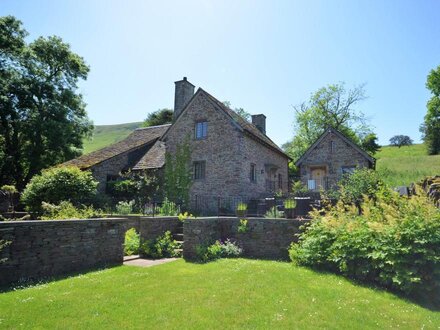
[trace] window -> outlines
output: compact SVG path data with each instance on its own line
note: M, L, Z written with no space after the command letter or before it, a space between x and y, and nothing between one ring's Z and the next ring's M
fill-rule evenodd
M207 131L208 123L206 122L197 122L195 128L195 138L198 139L203 139L207 137Z
M355 171L356 167L357 166L343 166L342 168L341 166L341 171L342 175L349 174L353 173Z
M251 164L250 167L250 181L255 183L257 181L257 177L256 166L255 164Z
M119 175L114 175L108 174L106 180L108 182L117 181L119 179Z
M206 162L204 161L196 161L198 162L194 162L194 179L197 180L204 179L205 177L205 167Z
M278 186L281 191L282 189L282 174L278 174Z
M334 153L336 149L335 141L330 141L330 149L331 153Z

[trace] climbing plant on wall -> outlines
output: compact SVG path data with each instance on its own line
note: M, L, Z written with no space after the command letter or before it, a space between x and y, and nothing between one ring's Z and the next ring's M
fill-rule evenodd
M189 202L189 190L191 185L192 179L190 168L190 156L191 154L189 142L189 137L187 137L183 143L177 145L176 150L174 153L167 152L165 158L166 159L165 166L164 180L165 188L165 194L168 199L174 202L187 206Z

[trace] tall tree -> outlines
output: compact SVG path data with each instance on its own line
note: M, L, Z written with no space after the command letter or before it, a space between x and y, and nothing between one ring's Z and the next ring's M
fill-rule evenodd
M350 138L362 148L362 141L371 131L367 125L367 121L363 113L356 109L355 106L366 98L363 84L346 91L344 83L326 86L313 93L308 101L294 107L295 115L295 122L294 126L296 134L292 140L283 145L284 150L293 158L298 159L305 152L328 127L332 127L338 130Z
M14 184L19 188L23 188L30 178L45 168L70 159L80 154L83 136L90 134L93 127L87 116L81 93L77 93L77 84L80 79L86 79L89 68L80 56L72 52L69 45L63 42L61 38L54 36L46 38L41 37L28 44L24 41L27 34L20 21L11 16L0 18L0 138L2 151L5 156L0 165L0 184Z
M409 146L413 144L413 143L412 139L408 136L404 135L395 135L397 136L393 136L389 141L391 146L396 146L400 148L400 147L405 146Z
M424 123L421 125L420 130L422 134L422 137L428 149L428 153L431 155L440 154L440 65L435 70L431 70L430 74L428 75L427 80L426 87L431 91L432 95L430 99L427 104L427 112L424 118Z
M145 127L161 125L168 124L172 123L173 117L173 110L171 109L164 108L151 113L149 113L142 126Z

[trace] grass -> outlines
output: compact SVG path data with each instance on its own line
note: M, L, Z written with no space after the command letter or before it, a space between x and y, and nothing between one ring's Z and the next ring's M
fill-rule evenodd
M116 142L120 141L130 134L134 130L142 125L142 122L131 123L114 125L96 125L94 129L93 135L91 139L84 139L83 144L83 153L86 154L104 147Z
M389 185L394 186L410 185L412 182L416 182L427 176L440 175L440 155L431 156L427 155L426 148L424 144L417 144L415 145L398 148L399 147L384 146L375 156L377 160L377 170L381 173L383 178Z
M212 329L237 328L344 329L354 328L371 329L396 328L409 329L436 329L440 324L440 312L431 311L386 292L356 285L336 275L316 273L308 269L295 267L291 263L240 259L225 259L207 264L195 264L179 261L149 268L123 266L85 274L32 287L0 294L0 328L156 328L167 329L171 328Z

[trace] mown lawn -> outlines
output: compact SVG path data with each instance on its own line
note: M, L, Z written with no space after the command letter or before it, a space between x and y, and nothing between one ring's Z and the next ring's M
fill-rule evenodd
M380 329L391 328L414 329L437 329L440 325L440 312L434 312L385 292L355 285L343 278L333 275L316 273L307 269L295 267L291 263L237 259L218 261L203 265L187 263L183 260L149 268L123 266L90 273L33 287L0 294L0 328L94 328L169 328L222 329L233 328L348 329Z
M375 156L377 160L377 170L381 173L384 180L391 186L397 186L408 185L414 182L416 182L427 176L440 175L440 155L431 156L427 155L425 145L421 144L414 145L400 148L388 146L382 147L381 149Z

